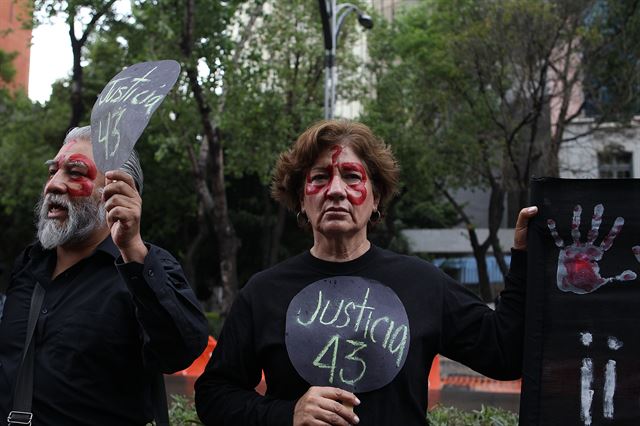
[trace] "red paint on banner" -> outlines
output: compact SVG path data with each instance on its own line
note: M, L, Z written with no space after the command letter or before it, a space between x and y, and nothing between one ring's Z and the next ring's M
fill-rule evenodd
M576 255L573 259L567 259L565 262L565 267L567 271L567 275L564 279L566 285L571 285L582 289L588 292L592 291L605 280L595 271L596 263L592 262L590 257L583 253L581 253Z

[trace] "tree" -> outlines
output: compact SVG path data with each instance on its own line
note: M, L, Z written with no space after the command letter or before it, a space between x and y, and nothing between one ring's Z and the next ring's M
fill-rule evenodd
M588 87L581 78L589 67L608 76L619 69L576 60L583 55L588 56L614 45L620 39L604 30L606 26L585 20L597 2L574 0L541 1L518 0L499 1L489 0L423 1L397 21L389 46L381 51L388 53L379 66L378 99L384 99L388 90L400 90L406 97L405 105L388 115L399 127L410 130L413 140L402 142L407 145L422 144L428 155L432 183L449 201L467 227L480 274L481 294L485 300L492 300L485 263L486 252L491 247L504 274L507 269L497 235L504 215L506 196L510 196L514 208L510 213L514 220L516 212L525 205L529 180L534 175L558 175L557 157L560 144L576 135L566 135L566 126L579 116L583 107L572 104L578 87ZM475 232L476 225L453 194L456 188L485 188L489 192L488 215L489 237L480 243ZM611 116L603 113L599 123ZM377 104L375 108L384 110L386 106Z
M263 265L275 262L282 253L279 242L286 226L286 217L283 209L273 218L273 203L268 196L269 175L277 154L311 121L321 116L322 58L323 54L317 5L309 5L302 1L281 3L241 2L210 3L191 0L157 7L142 2L136 5L133 14L140 28L158 35L140 49L148 56L179 51L183 70L183 77L176 98L168 100L176 119L165 127L170 133L164 138L181 140L190 163L198 198L198 231L186 253L186 263L193 266L211 238L215 241L214 255L219 266L219 281L224 289L223 311L228 310L238 288L237 255L242 247L236 229L237 220L231 221L228 193L233 183L242 187L251 182L263 208L262 231ZM247 218L246 213L235 217ZM131 40L129 48L135 47Z
M33 105L21 90L12 95L5 89L0 89L0 126L3 130L0 135L0 224L3 230L3 241L0 247L0 269L4 269L3 280L7 279L14 260L29 241L34 239L34 206L42 190L46 177L45 159L52 158L55 151L45 143L45 137L40 126L45 120L43 109L37 105Z
M84 91L85 87L83 60L85 59L84 52L90 39L95 33L109 29L109 21L115 18L114 4L117 0L35 0L34 24L47 21L55 16L64 17L68 27L68 31L73 57L73 62L70 86L69 100L71 108L71 115L66 130L80 125L85 117L86 110L90 110L92 103L87 108ZM75 31L80 28L79 34Z
M15 68L12 63L16 56L17 56L17 52L6 52L0 49L0 82L8 83L13 80L16 72Z

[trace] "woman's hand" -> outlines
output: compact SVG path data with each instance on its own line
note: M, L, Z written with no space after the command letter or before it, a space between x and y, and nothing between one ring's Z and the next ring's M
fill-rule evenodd
M335 426L348 426L357 424L359 419L350 407L358 405L360 402L356 396L352 393L338 388L330 387L314 387L310 388L297 402L294 409L293 426L324 426L328 425Z
M533 217L538 213L538 208L535 206L530 206L522 209L519 213L515 227L513 248L517 250L527 250L527 232L529 220Z

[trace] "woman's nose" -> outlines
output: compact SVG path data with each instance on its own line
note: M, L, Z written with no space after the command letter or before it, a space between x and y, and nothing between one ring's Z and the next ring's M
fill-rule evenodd
M330 198L335 198L339 199L346 198L346 185L339 174L335 174L329 182L329 186L327 192L327 196Z

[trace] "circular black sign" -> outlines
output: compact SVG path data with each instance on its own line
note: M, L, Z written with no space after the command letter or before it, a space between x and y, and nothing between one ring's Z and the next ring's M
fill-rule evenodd
M176 61L170 60L137 63L128 67L119 73L109 81L100 94L93 107L91 115L92 141L94 160L99 170L103 171L114 170L122 166L130 156L136 142L147 125L152 115L162 102L177 80L180 72L180 66Z
M410 340L409 322L404 306L393 290L376 281L354 276L339 276L317 281L307 286L292 299L287 310L285 342L290 359L297 372L309 383L316 386L332 386L355 392L366 392L380 388L391 382L403 366L409 350Z

